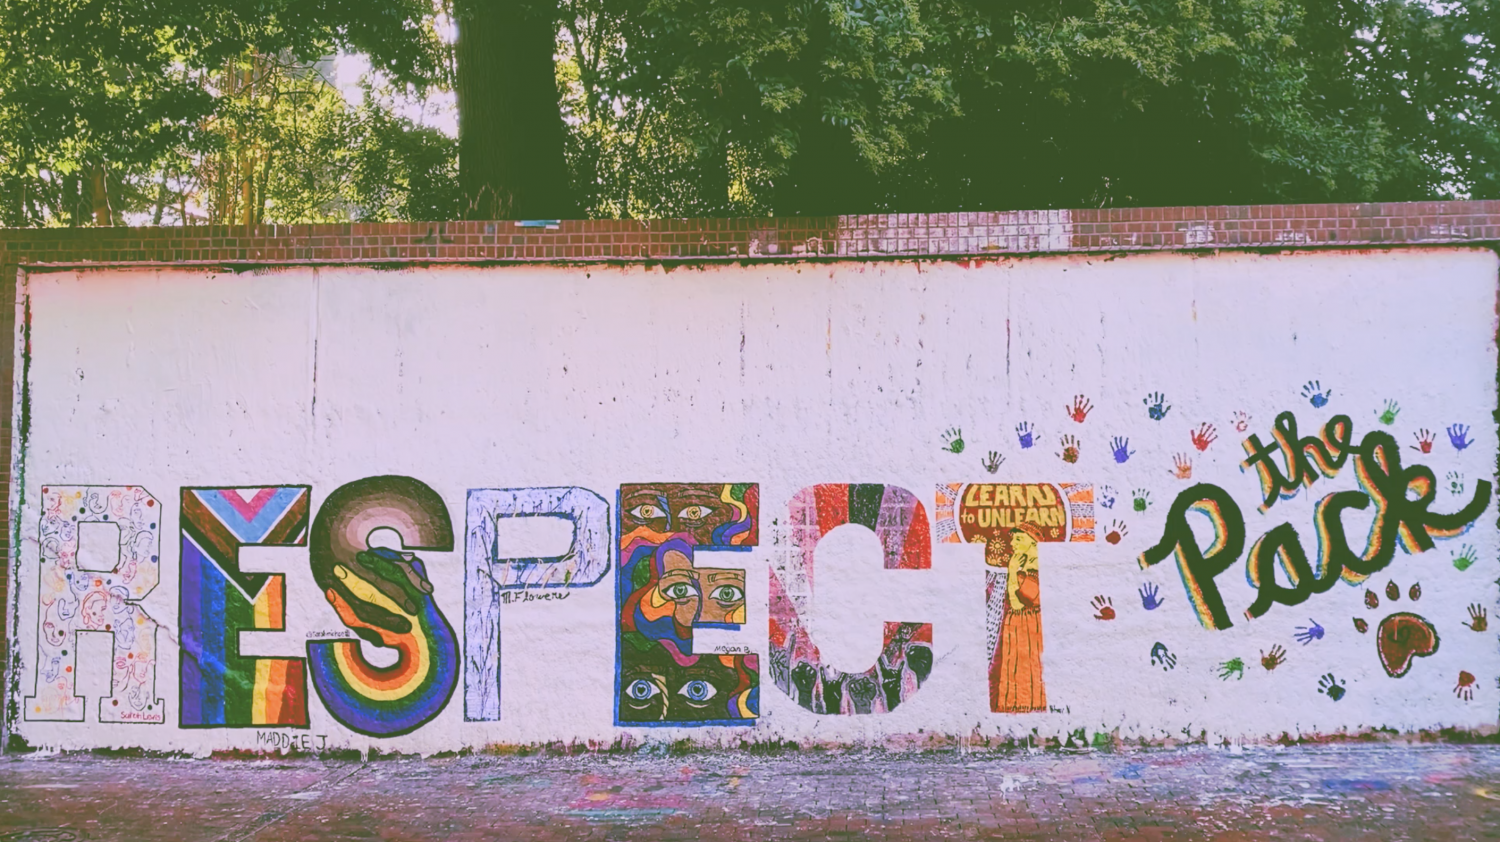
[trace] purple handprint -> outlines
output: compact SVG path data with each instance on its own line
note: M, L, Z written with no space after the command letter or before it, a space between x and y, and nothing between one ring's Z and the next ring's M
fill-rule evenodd
M1112 439L1110 446L1113 452L1113 457L1116 462L1122 464L1126 462L1134 452L1129 449L1129 439L1116 436Z
M1034 431L1031 424L1024 421L1016 425L1016 432L1018 436L1019 443L1022 449L1029 449L1034 446Z
M1325 629L1314 620L1310 619L1311 626L1296 626L1295 639L1305 646L1315 640L1321 640L1325 633Z
M1159 589L1154 583L1147 583L1139 588L1138 593L1142 602L1143 608L1148 611L1154 610L1164 603L1164 598L1158 598Z
M1447 433L1453 446L1457 450L1461 451L1467 448L1472 442L1468 437L1470 426L1456 423L1447 428Z

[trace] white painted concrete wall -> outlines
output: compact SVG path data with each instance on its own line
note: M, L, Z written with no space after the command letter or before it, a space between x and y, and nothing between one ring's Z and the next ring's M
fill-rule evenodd
M156 270L31 273L20 294L17 430L14 496L20 541L12 600L21 712L11 728L33 745L184 750L347 747L426 752L498 744L674 740L862 743L1042 736L1251 739L1377 729L1494 728L1500 699L1494 503L1497 257L1492 251L1443 248L1361 253L1017 259L976 264L892 262L691 267L297 268L252 275ZM315 521L343 484L390 474L428 485L451 518L451 549L416 549L452 638L433 632L405 688L388 692L386 713L336 715L318 679L306 681L306 727L204 722L203 703L184 698L183 488L290 486ZM618 724L619 607L620 488L639 483L710 483L755 484L749 537L689 553L696 568L744 571L744 624L711 628L707 583L687 608L696 663L749 666L759 685L724 724L684 724L688 685L675 671L638 686L649 719L669 693L672 722ZM1432 549L1395 556L1360 585L1345 581L1252 619L1245 556L1271 528L1290 522L1316 568L1315 504L1333 492L1361 492L1359 459L1389 470L1395 452L1403 470L1430 469L1433 514L1484 506L1467 528L1435 527ZM1002 609L1013 549L960 541L967 483L1042 484L1074 500L1057 535L1044 535L1035 555L1044 705L994 712L989 670L998 637L1034 648L1037 635L987 612L987 585ZM1174 557L1143 569L1139 557L1162 539L1175 499L1200 482L1220 488L1244 516L1244 552L1214 579L1233 627L1211 630L1195 610ZM334 561L315 580L304 526L275 545L242 548L241 570L284 575L285 630L242 633L241 652L306 668L310 642L354 639L325 594ZM1289 411L1305 437L1342 413L1369 452L1261 512L1261 487L1242 441L1273 442L1273 420ZM907 623L874 679L891 678L874 700L822 690L799 701L773 650L800 628L804 645L780 663L808 663L849 688L882 657L885 623ZM411 535L441 532L430 503L405 505L380 483L329 533L356 542L394 516ZM885 484L881 534L810 509L820 484ZM1370 536L1374 507L1341 514L1354 555L1375 555L1392 541ZM1185 514L1203 549L1213 541L1208 516ZM392 664L394 650L358 643L373 665ZM580 519L499 517L564 508ZM1038 659L1014 649L1006 657L1029 676ZM1400 449L1380 451L1370 432L1389 434ZM401 692L436 698L413 710ZM884 560L881 539L905 542ZM1000 492L974 488L971 506ZM1074 421L1076 395L1092 407Z

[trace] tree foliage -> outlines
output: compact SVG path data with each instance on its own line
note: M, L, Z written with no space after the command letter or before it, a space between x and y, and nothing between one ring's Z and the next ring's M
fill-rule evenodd
M127 211L174 223L188 216L233 222L452 217L477 207L463 180L527 180L514 212L576 205L591 215L641 217L1253 202L1396 200L1500 196L1500 0L459 0L459 42L476 9L491 26L472 25L469 56L557 53L555 81L528 70L522 91L475 75L468 166L460 169L456 141L396 116L393 95L453 85L453 50L436 35L444 0L0 0L0 218L6 225L107 223ZM367 52L380 75L359 106L345 103L318 73L314 62L338 50ZM495 27L524 4L529 14L555 15L555 26ZM553 97L567 129L547 127ZM567 172L533 165L566 154ZM518 78L502 61L485 72Z

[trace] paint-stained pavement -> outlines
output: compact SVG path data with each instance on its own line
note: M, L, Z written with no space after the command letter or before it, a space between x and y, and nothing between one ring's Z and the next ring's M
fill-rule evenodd
M1500 839L1500 746L1362 744L1230 750L1201 748L1100 752L780 753L698 752L681 755L480 756L360 760L190 760L69 755L0 756L0 840L406 840L803 840L886 839L1417 840Z

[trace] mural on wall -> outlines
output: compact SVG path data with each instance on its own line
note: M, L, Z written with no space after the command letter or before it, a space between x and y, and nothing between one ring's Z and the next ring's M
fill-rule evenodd
M694 628L739 629L746 621L745 570L697 565L697 553L748 549L759 544L759 486L752 483L643 483L621 485L617 504L620 556L616 587L618 620L615 720L619 725L654 725L753 724L760 712L759 656L745 653L709 653L694 651Z
M307 538L311 487L302 486L183 488L180 495L179 666L180 707L179 720L183 727L308 726L305 659L241 657L240 631L285 630L285 575L242 571L240 564L241 546L304 546Z
M1313 511L1318 544L1315 570L1293 525L1287 522L1275 527L1252 544L1246 562L1247 577L1258 595L1244 613L1247 620L1265 615L1275 604L1294 606L1331 589L1341 580L1357 585L1390 564L1398 546L1409 554L1421 553L1433 547L1435 540L1461 536L1489 506L1492 486L1488 480L1476 481L1472 498L1455 513L1445 514L1429 511L1437 493L1434 472L1422 464L1403 467L1401 449L1393 436L1379 429L1366 433L1358 446L1353 443L1353 424L1347 415L1335 415L1326 422L1319 436L1299 436L1295 414L1283 411L1275 420L1272 441L1264 444L1256 433L1246 438L1243 468L1255 470L1261 486L1262 512L1312 486L1321 477L1335 477L1351 458L1361 490L1333 492L1318 500ZM1246 538L1243 514L1231 496L1220 487L1200 482L1180 493L1172 505L1161 540L1140 555L1140 564L1145 569L1175 554L1181 579L1204 627L1225 630L1233 625L1214 580L1240 559ZM1351 548L1340 516L1346 510L1367 510L1373 504L1374 523L1360 551ZM1205 515L1214 535L1206 549L1200 547L1187 518L1192 512ZM1290 585L1282 585L1275 575L1278 568Z
M896 486L870 484L821 484L802 489L792 498L789 508L791 547L773 560L770 581L769 641L772 678L776 685L802 707L818 714L860 714L889 712L914 695L933 669L932 623L885 621L882 648L875 664L863 672L851 675L823 662L806 623L812 604L815 548L821 537L844 524L857 524L873 531L881 544L885 569L930 569L932 540L924 506L911 492Z
M335 720L357 733L380 737L409 733L432 719L445 707L456 686L460 663L456 634L435 601L425 564L412 550L452 551L455 536L447 507L438 492L418 480L401 476L374 476L341 485L321 504L311 528L310 559L313 577L344 624L369 644L396 651L396 663L384 668L367 662L357 641L308 642L308 668L319 697ZM371 544L378 530L390 530L400 539L400 549Z
M470 721L492 721L500 719L500 623L502 592L534 588L592 587L608 573L610 563L609 504L595 492L576 487L536 487L508 489L470 489L467 496L465 558L465 718ZM547 517L565 520L571 525L571 543L565 552L551 557L501 558L497 541L498 523L502 518Z
M143 488L135 486L44 486L41 490L41 514L38 538L41 565L34 693L23 699L24 716L27 720L85 722L85 698L76 694L78 642L83 633L105 634L111 637L110 680L111 694L98 700L97 721L104 723L164 723L164 701L156 696L158 623L139 604L159 583L159 502ZM84 524L97 525L89 537L106 545L85 547L80 539ZM91 567L84 563L99 558Z
M937 540L946 543L981 543L985 544L986 584L986 631L990 709L994 712L1019 713L1047 710L1048 704L1042 672L1042 637L1039 544L1051 542L1094 542L1093 485L1069 483L1049 484L938 484L936 494ZM1114 619L1114 610L1107 597L1098 596L1094 608L1100 611L1097 619Z

